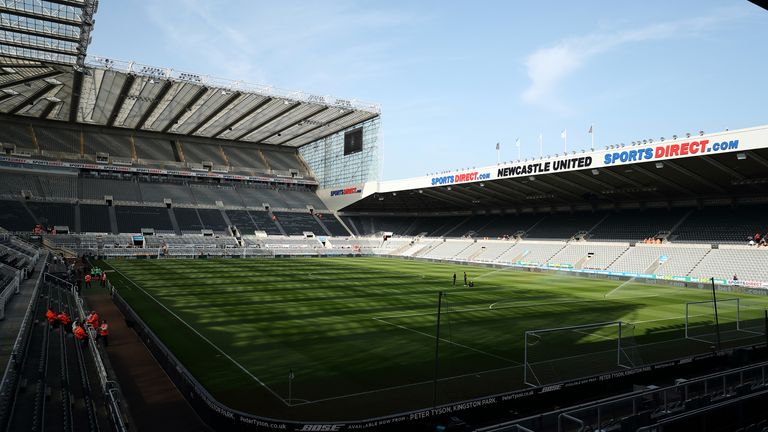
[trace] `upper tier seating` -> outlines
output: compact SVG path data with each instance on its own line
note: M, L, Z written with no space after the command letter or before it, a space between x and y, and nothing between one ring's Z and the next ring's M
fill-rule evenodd
M222 215L220 210L216 209L197 209L198 214L202 222L205 229L210 229L214 231L223 232L227 230L228 226Z
M140 193L138 183L131 181L107 179L85 178L81 178L81 198L86 199L103 200L106 195L111 195L115 201L122 201L141 202Z
M524 214L520 215L501 215L495 218L492 223L476 230L476 237L489 237L494 238L506 235L511 236L520 231L526 231L544 218L542 214Z
M227 156L230 166L237 167L245 167L263 171L267 171L267 166L260 154L258 149L252 148L246 148L231 146L224 147L224 151Z
M672 239L677 242L737 243L742 244L747 243L747 238L757 233L763 234L768 232L768 205L753 205L752 206L728 207L708 207L692 212L673 233Z
M75 231L75 206L71 204L40 202L27 202L27 206L32 213L37 217L39 223L48 226L68 226L71 231Z
M649 209L642 211L636 210L612 213L591 232L589 238L593 240L640 240L654 236L662 231L669 231L690 210L686 209Z
M34 228L35 224L29 213L24 207L21 202L13 200L2 200L0 204L2 211L0 211L0 227L10 231L30 231Z
M304 232L312 232L316 235L325 235L325 232L310 213L302 213L274 212L275 216L277 217L279 222L288 235L300 235Z
M582 242L578 243L570 243L553 257L549 259L548 264L553 266L564 265L569 265L578 268L604 270L629 248L629 244L625 243L607 243Z
M111 232L109 214L109 208L105 205L80 204L81 224L81 232L102 233L107 233ZM70 230L74 230L74 227L70 227Z
M332 236L348 236L349 234L343 226L333 214L328 214L316 213L321 220L323 224L330 232Z
M150 183L140 182L138 183L143 201L146 202L163 203L166 198L171 200L173 204L190 204L194 202L194 198L191 194L190 189L186 184L168 183Z
M140 159L152 161L174 161L179 162L176 157L174 150L174 142L169 139L147 138L148 137L135 136L134 140L137 156Z
M64 153L77 154L81 154L81 133L77 130L66 128L60 128L54 129L38 127L34 129L36 134L37 142L42 150L46 151Z
M118 157L126 159L132 158L132 154L130 136L123 134L116 134L92 132L89 131L84 134L84 150L86 154L94 155L100 152L107 153L112 157Z
M173 211L180 229L184 232L196 232L198 233L205 228L195 208L181 208L175 207Z
M589 231L602 219L606 216L604 213L585 213L558 213L550 214L539 222L527 232L526 238L535 239L566 239L570 238L581 231Z
M243 202L239 194L235 191L234 187L228 186L191 185L190 189L197 203L197 204L210 205L214 205L218 201L222 201L224 205L243 207Z
M142 228L153 228L157 231L173 232L173 229L167 208L158 207L119 206L115 207L119 232L124 233L140 233Z
M199 143L195 143L182 141L182 146L184 154L185 160L188 163L201 163L205 161L211 162L215 165L225 165L225 160L219 145L212 145Z

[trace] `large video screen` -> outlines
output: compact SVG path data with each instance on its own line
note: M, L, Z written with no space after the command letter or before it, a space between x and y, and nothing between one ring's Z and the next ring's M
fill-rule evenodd
M352 130L345 133L344 144L344 156L356 153L362 152L363 148L363 128L358 128L353 130Z

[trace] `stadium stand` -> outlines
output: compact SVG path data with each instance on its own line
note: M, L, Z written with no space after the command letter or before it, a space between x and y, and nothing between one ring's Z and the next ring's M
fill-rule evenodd
M242 235L249 234L253 234L253 232L261 229L252 219L249 214L246 210L227 210L226 214L233 226L237 227Z
M691 209L648 209L644 211L633 211L613 212L592 231L589 236L589 240L626 240L630 241L643 239L655 236L661 232L670 231Z
M279 222L283 227L288 235L301 235L305 232L311 232L317 235L325 235L325 232L312 215L307 212L302 213L282 212L275 212L274 214Z
M151 161L160 162L171 161L180 162L175 153L174 146L174 141L167 139L150 138L138 135L134 135L134 140L136 152L138 159L153 162Z
M110 226L109 209L106 205L80 204L79 206L80 210L81 224L80 231L84 233L110 233L112 230Z
M43 225L52 226L68 226L71 230L75 231L75 207L69 204L42 202L27 202L27 206L32 213L37 216L37 222Z
M98 153L108 153L110 157L117 157L127 159L132 159L132 154L130 138L127 134L119 134L103 133L92 131L84 132L84 150L86 154L95 155Z
M706 278L712 277L729 280L735 277L740 281L768 281L768 250L756 247L729 245L722 245L717 249L711 249L690 272L691 276Z
M198 209L197 212L203 225L205 229L209 229L215 231L222 232L226 231L228 226L222 215L221 211L216 209Z
M626 272L648 274L679 275L686 275L712 248L708 245L654 245L638 244L629 250L608 267L608 270L619 272Z
M10 231L31 231L35 224L30 214L22 203L17 200L5 200L0 202L3 210L0 214L0 227Z
M205 144L186 141L180 141L186 163L201 163L205 161L211 162L215 165L225 165L225 159L220 147L216 145Z
M247 168L266 172L268 169L266 164L260 153L261 151L257 149L243 148L235 146L227 146L223 148L226 155L230 166L235 167Z
M577 243L571 243L548 260L548 264L554 266L564 266L573 267L578 269L582 268L604 270L610 265L629 248L629 243L604 243L581 242Z
M251 217L253 221L259 229L264 231L270 235L279 235L282 233L273 220L271 215L267 211L262 211L248 210L248 213Z
M148 183L146 182L138 182L142 200L149 203L163 203L166 198L171 200L175 204L190 204L194 203L194 199L191 194L189 186L186 184L177 183L155 182Z
M757 233L765 233L768 229L768 224L765 219L768 212L768 205L752 205L750 206L728 207L707 207L697 210L690 214L674 232L671 239L677 242L701 242L746 244L747 238Z
M34 129L38 144L43 152L63 153L62 157L75 157L81 153L81 133L79 130L63 127L42 127Z
M329 231L331 236L348 236L349 233L334 215L330 213L315 213L320 220L324 227Z
M181 208L175 207L173 211L180 229L184 232L199 233L205 227L200 219L197 209L191 208Z
M2 141L13 144L21 148L32 148L34 147L31 134L31 126L27 123L15 121L9 121L4 119L0 119L0 127L3 132L3 136Z
M241 207L243 206L243 202L234 187L226 186L191 185L190 189L194 197L197 204L208 205L214 205L218 201L222 201L224 205Z
M81 189L81 198L103 201L105 196L111 195L115 201L136 202L141 202L141 194L137 183L129 180L117 180L106 178L93 178L85 177L80 179Z
M534 226L529 228L526 234L526 238L535 239L568 239L580 232L588 232L607 215L603 213L573 213L571 214L551 214L541 220Z
M35 174L12 171L0 171L0 194L17 197L22 197L21 193L25 190L31 192L33 196L43 197L43 193L42 188Z
M166 208L162 207L117 206L115 208L118 229L122 233L140 233L142 228L153 228L157 231L173 232L173 228Z

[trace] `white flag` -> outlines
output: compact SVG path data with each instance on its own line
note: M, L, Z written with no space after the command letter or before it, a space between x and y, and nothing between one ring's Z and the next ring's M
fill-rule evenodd
M590 127L588 131L588 134L593 134L593 128L591 124Z
M518 147L520 147L520 140L518 137L515 142L515 145Z
M563 139L567 139L567 129L564 129L561 133L561 138Z
M497 141L496 148L497 151L500 150L500 143L498 142Z

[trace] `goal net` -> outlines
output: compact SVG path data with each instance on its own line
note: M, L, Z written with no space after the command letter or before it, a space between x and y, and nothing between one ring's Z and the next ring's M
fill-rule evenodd
M705 301L687 302L685 306L685 338L712 344L716 344L718 328L721 342L725 342L756 337L765 335L764 306L751 304L739 298L730 298L726 299L717 299L717 309L713 300Z
M634 336L635 326L626 322L617 321L565 327L525 331L524 350L524 380L527 385L538 386L635 367L642 364L636 345Z

